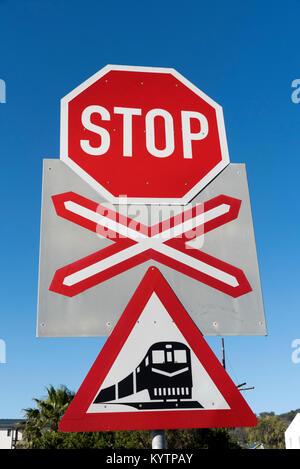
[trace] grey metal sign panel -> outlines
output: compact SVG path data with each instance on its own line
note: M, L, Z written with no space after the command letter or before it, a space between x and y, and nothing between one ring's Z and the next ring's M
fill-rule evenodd
M123 312L149 266L154 265L159 269L195 323L204 335L267 335L266 326L247 181L245 164L229 164L192 202L193 207L222 195L241 201L238 216L234 219L202 234L188 244L195 249L241 271L250 287L246 292L236 297L194 277L173 268L172 263L162 263L159 258L147 260L102 281L73 296L68 296L49 289L57 271L106 247L114 245L114 241L92 231L77 223L58 215L51 197L70 192L101 205L107 202L67 166L58 159L44 159L40 255L37 337L87 337L108 336ZM187 206L153 206L125 205L115 207L115 211L123 213L129 218L145 225L152 225L160 219L164 220L187 209Z

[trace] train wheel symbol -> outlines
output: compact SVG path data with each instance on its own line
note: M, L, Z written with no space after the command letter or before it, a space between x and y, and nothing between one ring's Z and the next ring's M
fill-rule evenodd
M120 404L132 406L138 409L155 409L186 408L202 408L203 406L198 402L192 400L192 391L193 383L192 378L191 351L185 344L178 342L157 342L150 347L143 359L133 371L123 379L113 385L103 389L99 392L93 404ZM120 401L120 399L128 397L133 398L139 392L144 390L148 391L149 397L149 401L143 402Z

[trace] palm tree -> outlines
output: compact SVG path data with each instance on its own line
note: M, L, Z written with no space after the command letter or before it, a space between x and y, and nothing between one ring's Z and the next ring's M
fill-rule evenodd
M28 408L23 410L25 414L25 427L23 431L23 438L26 442L25 447L34 447L38 438L40 438L45 431L58 431L58 425L61 419L74 396L74 392L70 391L66 386L61 385L56 389L51 385L46 388L47 396L42 399L33 398L33 399L36 404L37 408Z

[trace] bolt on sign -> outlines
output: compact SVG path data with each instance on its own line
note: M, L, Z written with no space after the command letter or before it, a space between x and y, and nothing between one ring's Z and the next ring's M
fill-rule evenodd
M70 336L109 336L149 266L159 269L201 332L206 335L266 335L266 329L245 165L229 163L222 107L173 69L107 65L61 100L61 159L44 160L37 334L41 337Z

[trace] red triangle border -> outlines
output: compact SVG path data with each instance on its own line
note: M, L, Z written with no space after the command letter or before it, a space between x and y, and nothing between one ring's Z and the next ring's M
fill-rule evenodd
M245 427L257 425L257 419L245 400L204 339L201 333L159 270L155 267L150 267L146 273L111 334L108 338L93 365L59 424L59 429L64 432L135 430L232 427ZM202 365L229 405L230 409L223 410L219 409L213 410L205 409L150 411L140 411L112 413L86 413L94 398L150 298L153 292L155 292Z

